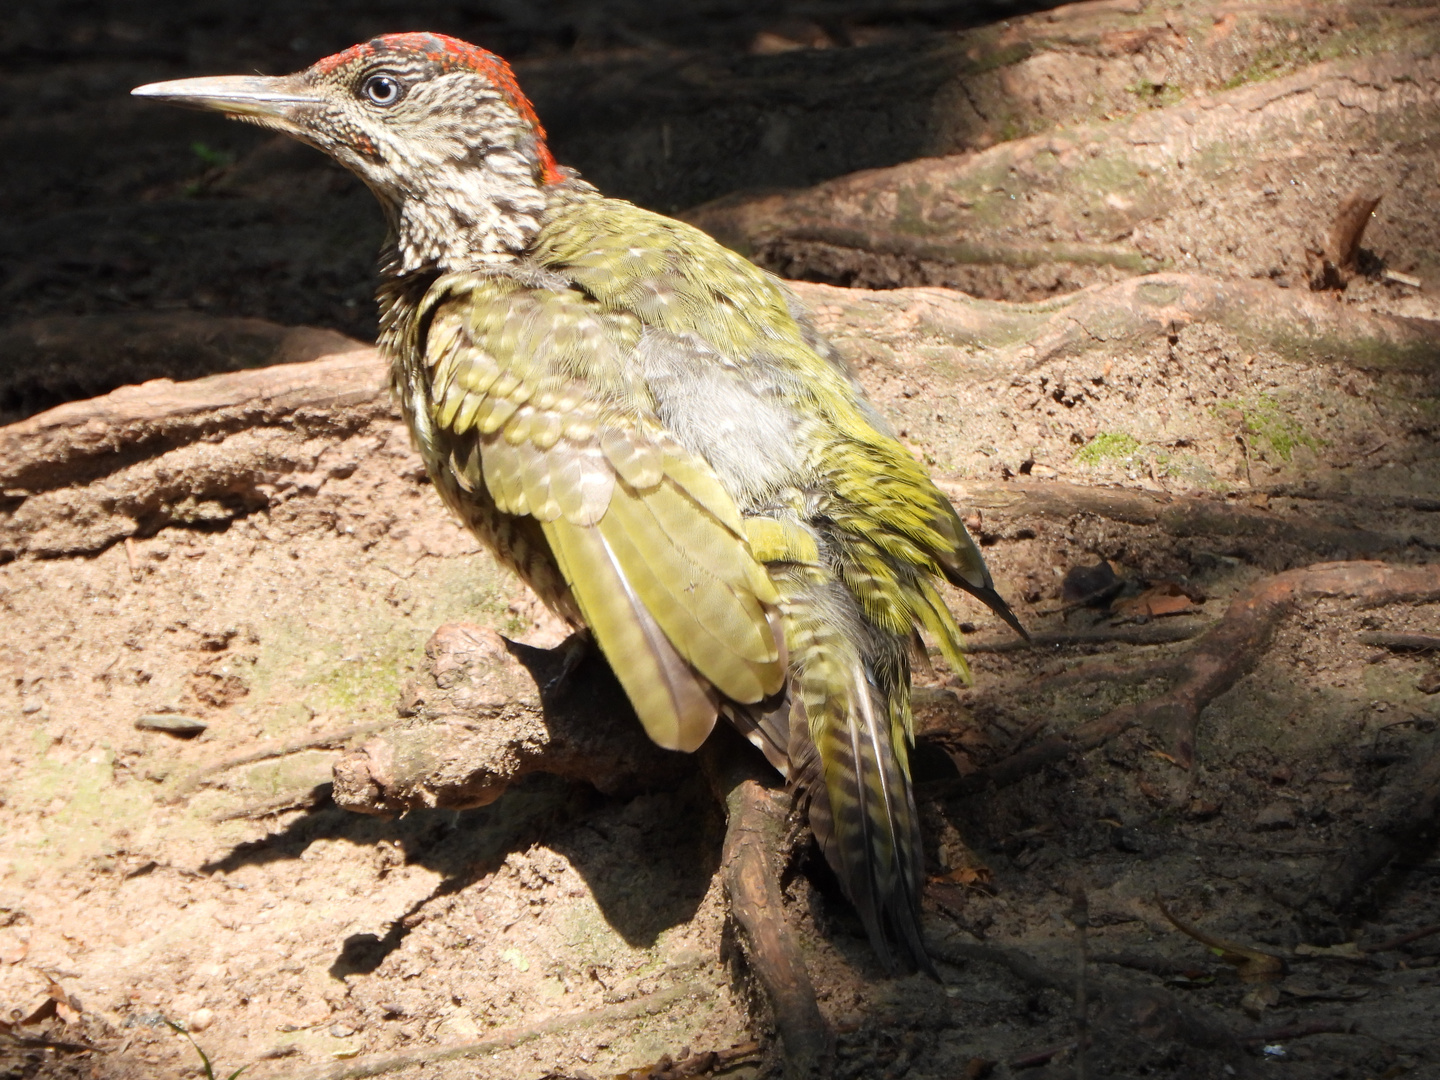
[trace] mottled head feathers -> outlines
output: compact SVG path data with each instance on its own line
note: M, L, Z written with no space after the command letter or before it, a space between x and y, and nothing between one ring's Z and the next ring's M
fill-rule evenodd
M555 183L563 178L545 141L545 131L531 103L521 89L509 64L501 57L482 48L449 36L427 32L412 32L383 35L317 61L310 70L324 76L352 74L358 77L379 67L392 68L397 72L421 78L461 71L477 74L497 90L534 132L544 183Z

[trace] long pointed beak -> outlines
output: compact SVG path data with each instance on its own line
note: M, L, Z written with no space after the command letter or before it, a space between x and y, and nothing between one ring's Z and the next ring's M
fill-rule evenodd
M160 100L180 106L217 111L232 116L278 119L288 119L297 106L318 104L322 99L295 76L225 76L195 78L147 84L131 90L132 95Z

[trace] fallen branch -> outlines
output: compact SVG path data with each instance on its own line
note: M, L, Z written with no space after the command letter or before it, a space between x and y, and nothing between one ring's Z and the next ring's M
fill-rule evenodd
M1440 933L1440 924L1435 924L1371 945L1362 946L1361 951L1366 954L1375 954L1395 950L1419 940Z
M234 756L199 768L181 778L166 794L165 801L179 801L226 772L248 765L314 750L339 749L357 740L374 734L392 725L394 721L381 721L348 726L303 739L265 746L250 752Z
M1080 1047L1079 1043L1073 1041L1020 1056L1011 1060L1008 1064L1011 1069L1020 1070L1037 1067L1047 1064L1060 1055L1073 1051L1077 1051Z

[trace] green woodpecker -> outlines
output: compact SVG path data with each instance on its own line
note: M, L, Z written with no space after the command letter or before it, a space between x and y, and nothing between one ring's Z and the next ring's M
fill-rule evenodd
M618 676L647 732L660 746L693 752L723 714L808 798L808 821L886 967L928 965L919 928L922 852L906 754L912 738L909 655L923 629L962 675L961 635L936 586L943 579L973 594L1020 631L955 510L895 435L784 283L690 226L603 195L553 159L536 115L503 59L440 34L380 36L285 77L194 78L139 87L134 94L216 111L286 133L327 153L358 175L381 201L390 227L381 262L380 345L391 361L392 385L437 492L475 534L573 626L587 628Z

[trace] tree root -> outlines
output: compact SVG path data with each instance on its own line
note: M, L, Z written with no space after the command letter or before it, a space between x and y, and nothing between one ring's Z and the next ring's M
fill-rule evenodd
M626 1022L660 1014L688 1000L708 996L710 990L691 979L674 988L628 1002L576 1014L568 1014L535 1024L500 1032L488 1039L440 1046L403 1053L372 1057L307 1076L303 1080L354 1080L387 1074L420 1065L493 1056L548 1036L570 1033L599 1025Z
M1189 769L1194 763L1196 730L1202 710L1254 668L1283 618L1300 602L1327 597L1349 597L1367 606L1399 602L1432 602L1440 598L1440 565L1402 567L1369 561L1319 564L1262 578L1237 595L1222 618L1201 636L1192 648L1152 672L1158 675L1173 664L1176 681L1167 693L1143 702L1123 705L1066 733L1057 734L967 776L924 785L923 794L932 797L963 797L996 787L1004 787L1056 763L1096 748L1132 727L1143 726L1167 735L1177 764ZM1411 812L1434 806L1438 794L1433 785L1423 789ZM1440 759L1435 761L1436 783L1440 783Z
M1238 1070L1244 1067L1243 1053L1234 1033L1198 1011L1189 1008L1169 993L1152 987L1140 987L1112 978L1100 978L1091 973L1083 980L1040 961L1016 948L960 939L960 934L927 934L927 949L934 959L962 967L975 962L1000 966L1030 989L1055 991L1074 1001L1087 994L1095 999L1102 1009L1088 1024L1096 1042L1111 1037L1137 1036L1152 1042L1173 1039L1204 1050L1223 1050ZM1078 1045L1076 1041L1038 1053L1054 1055Z
M401 710L406 718L340 759L335 765L333 796L338 806L361 813L391 815L426 807L462 809L490 804L527 773L543 772L590 784L604 794L625 795L674 784L695 767L688 756L659 749L647 738L614 677L598 653L591 652L570 672L562 649L542 650L509 641L490 629L459 623L441 626L426 645L429 672L403 689Z
M593 650L571 669L565 649L541 650L506 640L494 632L464 623L440 626L425 648L430 671L402 692L402 709L408 716L340 759L334 769L333 797L338 806L361 813L389 815L423 807L464 808L490 804L527 773L543 772L590 784L605 794L625 795L677 783L696 767L696 757L661 750L649 741L604 660ZM700 757L728 817L721 870L744 961L762 992L773 1020L786 1075L799 1078L820 1074L831 1054L831 1036L820 1012L799 946L786 924L775 854L784 850L788 798L776 789L773 771L722 724Z
M1392 785L1382 808L1370 816L1335 868L1322 877L1318 895L1332 910L1342 915L1350 915L1363 907L1367 890L1403 853L1429 850L1440 836L1440 749L1432 745L1429 754L1399 783ZM1406 936L1367 951L1383 951L1426 935L1422 932L1412 937Z
M1408 533L1387 533L1339 524L1302 514L1283 514L1206 495L1175 495L1132 489L1078 485L1059 481L1015 481L1003 484L976 484L942 479L940 485L958 506L985 513L988 529L1030 518L1065 522L1083 514L1135 527L1154 527L1177 539L1203 538L1224 543L1227 552L1244 556L1250 562L1276 569L1286 566L1287 553L1306 552L1333 557L1338 551L1348 558L1380 555L1429 545L1431 541Z
M149 535L170 524L221 523L272 507L335 476L347 476L376 448L397 452L399 417L384 388L386 364L377 351L328 333L243 321L245 332L269 341L277 365L181 382L158 380L56 407L0 430L0 559L92 554L132 536ZM1168 275L1065 298L1048 306L1040 323L1030 306L986 303L938 288L875 293L796 284L807 301L842 313L826 317L854 334L879 332L917 306L944 341L1012 342L994 352L1005 371L1027 371L1047 357L1069 356L1096 346L1080 324L1087 320L1113 328L1128 318L1141 338L1164 337L1179 323L1210 320L1214 304L1237 305L1247 313L1277 302L1269 293L1250 295L1251 283L1220 283L1185 275ZM1218 499L1048 481L980 484L941 482L957 502L1014 534L1025 519L1068 521L1085 514L1133 528L1158 528L1171 537L1193 539L1275 569L1320 557L1377 557L1436 544L1435 538L1401 529L1382 531ZM1431 359L1440 337L1428 324L1392 320L1373 326L1328 325L1323 332L1343 342L1381 340ZM174 331L180 346L198 335L224 346L237 321L187 316ZM1297 325L1362 316L1332 304L1320 311L1296 310ZM957 393L986 380L957 358ZM386 470L422 475L418 458L385 462ZM913 334L886 345L899 357L915 354ZM1156 290L1177 292L1173 302L1151 303Z
M984 639L965 642L965 652L973 654L1018 652L1029 648L1053 650L1108 644L1123 644L1146 645L1168 644L1191 639L1202 632L1204 625L1193 621L1167 622L1096 627L1088 630L1065 632L1041 631L1033 632L1028 642L1013 635L1004 638Z
M776 855L784 851L789 798L774 788L774 779L752 750L727 730L717 731L704 748L704 767L727 811L727 827L722 860L722 873L740 948L768 1003L778 1038L786 1076L799 1078L823 1075L833 1054L833 1037L820 1011L799 945L786 922Z

